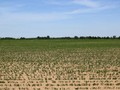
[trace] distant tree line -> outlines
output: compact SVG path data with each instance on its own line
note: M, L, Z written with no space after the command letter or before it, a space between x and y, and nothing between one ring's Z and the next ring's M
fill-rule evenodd
M108 36L104 37L96 36L82 36L78 37L80 36L68 37L53 37L47 36L43 37L37 36L38 37L30 38L20 37L20 38L6 37L1 37L0 40L33 40L37 39L35 40L46 39L120 39L120 35L119 37L115 36L110 37Z

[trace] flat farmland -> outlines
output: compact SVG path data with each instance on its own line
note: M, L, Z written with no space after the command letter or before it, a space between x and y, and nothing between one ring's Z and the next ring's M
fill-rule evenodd
M0 90L120 90L120 40L118 39L48 39L44 40L43 39L39 40L0 40Z

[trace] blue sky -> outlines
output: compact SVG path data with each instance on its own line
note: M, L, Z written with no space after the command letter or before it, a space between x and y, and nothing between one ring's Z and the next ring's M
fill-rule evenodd
M52 37L73 36L114 36L112 35L120 36L120 0L0 0L0 37L29 37L46 36L48 35Z

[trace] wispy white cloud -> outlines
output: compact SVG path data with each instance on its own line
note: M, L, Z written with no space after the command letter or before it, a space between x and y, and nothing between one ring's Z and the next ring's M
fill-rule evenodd
M66 13L68 14L72 14L70 15L75 14L73 15L78 14L93 13L100 12L101 11L113 8L116 8L113 6L104 6L102 7L93 8L89 8L77 9Z
M87 7L94 8L99 7L101 5L99 3L91 0L73 0L73 3L76 4L82 5Z
M51 13L43 13L35 12L37 13L27 12L13 12L10 10L5 8L0 8L0 20L0 24L4 24L17 23L22 23L37 22L46 22L59 20L68 19L70 18L70 16L64 13L59 13L55 12ZM2 12L1 10L2 9Z
M7 7L6 5L2 5L0 8L0 20L1 20L0 22L3 23L10 23L11 21L14 22L28 22L32 21L31 22L35 21L39 22L38 21L40 22L43 21L41 22L46 21L51 21L58 20L69 19L73 17L71 16L78 14L91 13L100 11L105 10L112 8L113 8L113 6L108 4L105 4L103 5L99 2L91 0L72 0L68 2L69 5L76 4L80 5L84 5L86 7L82 8L79 8L81 7L71 10L72 9L67 9L69 10L61 12L57 11L51 12L52 13L48 12L44 13L36 12L33 13L32 11L30 12L31 11L27 12L15 12L13 11L18 11L16 10L24 6L26 4L16 4L12 6L7 4ZM49 0L47 1L53 1L48 3L59 5L61 4L64 5L60 2L57 1L59 0Z
M48 4L55 5L65 5L67 8L67 6L71 6L72 7L74 5L79 5L80 7L73 10L69 10L65 12L62 13L70 15L68 14L76 14L87 13L91 13L100 11L114 8L118 6L115 2L114 5L112 1L112 3L110 2L106 2L106 0L103 4L103 2L100 2L100 0L96 1L98 0L94 1L96 0L70 0L63 3L64 2L60 2L60 0L48 0L44 1Z
M42 1L46 4L55 5L62 5L60 6L65 5L69 6L70 4L70 6L74 5L78 5L92 8L97 7L101 6L100 5L98 1L88 0L67 0L63 2L62 0L44 0Z

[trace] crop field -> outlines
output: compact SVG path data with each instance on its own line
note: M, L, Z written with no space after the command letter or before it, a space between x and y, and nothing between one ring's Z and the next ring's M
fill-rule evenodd
M50 39L42 40L0 40L0 90L120 90L120 40L118 39Z

